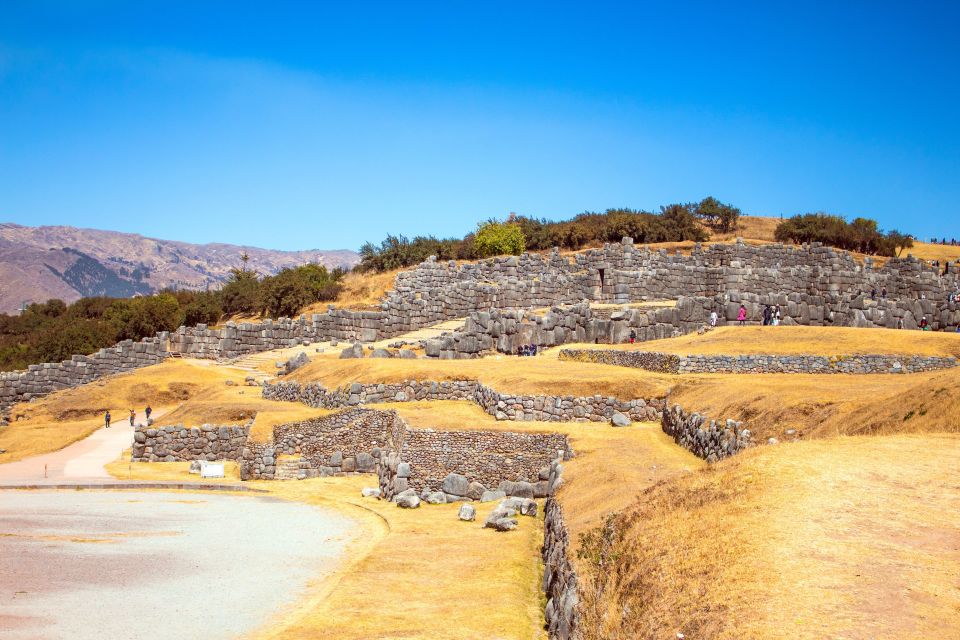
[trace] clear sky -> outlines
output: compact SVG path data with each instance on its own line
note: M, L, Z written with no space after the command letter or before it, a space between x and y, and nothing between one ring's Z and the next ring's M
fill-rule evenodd
M353 248L389 233L463 235L480 220L514 212L557 219L610 207L645 208L713 195L754 215L789 215L813 211L878 218L882 227L921 235L960 236L957 207L960 198L960 3L956 2L542 2L363 2L316 8L305 2L7 2L0 3L0 221L94 227L197 242L220 241L280 249Z

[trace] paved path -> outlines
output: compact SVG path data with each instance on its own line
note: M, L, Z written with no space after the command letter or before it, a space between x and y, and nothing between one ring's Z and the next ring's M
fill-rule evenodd
M0 482L11 482L53 480L75 480L112 479L103 466L117 459L123 451L132 446L133 429L127 420L115 422L110 428L101 428L86 438L57 451L28 458L16 462L0 465ZM157 409L152 415L156 419L165 413Z

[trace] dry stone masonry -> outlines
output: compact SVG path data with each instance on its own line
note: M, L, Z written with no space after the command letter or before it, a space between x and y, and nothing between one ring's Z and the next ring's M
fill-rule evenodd
M239 460L251 428L249 424L244 426L234 425L203 425L199 427L185 427L181 425L158 427L139 425L135 427L131 459L135 462L165 462L207 460Z
M264 385L262 394L265 399L300 402L312 407L332 409L371 403L434 400L466 400L476 402L484 411L500 420L567 422L603 422L611 420L614 414L619 412L637 421L658 420L664 403L659 399L646 400L642 399L623 400L605 396L549 396L545 395L527 396L502 393L474 381L406 381L399 383L385 384L381 383L369 384L353 383L330 391L318 383L282 382Z
M672 437L677 444L687 449L699 457L711 463L733 455L753 445L751 431L743 427L743 423L728 419L724 423L709 419L697 413L687 413L681 407L674 405L663 412L661 423L663 431Z
M911 257L891 259L878 269L868 258L862 266L848 253L816 244L800 246L729 244L695 248L689 256L635 247L628 237L621 242L563 257L558 251L484 260L472 264L440 263L433 259L397 276L394 291L388 292L377 311L330 310L296 319L233 324L214 330L202 324L134 343L126 342L90 355L0 375L0 408L64 388L81 385L104 376L155 364L172 354L215 359L232 359L257 352L330 340L371 341L391 337L450 319L469 316L468 327L426 344L429 356L448 358L473 357L487 349L513 353L522 343L549 346L571 342L622 342L633 329L641 341L685 333L702 324L710 310L717 310L723 322L734 321L740 302L747 306L750 322L758 322L763 305L780 304L784 324L823 325L914 329L924 316L933 330L955 330L960 323L960 306L950 298L960 285L960 265L948 264L943 272ZM605 316L589 311L589 303L617 303L694 297L673 309L624 311ZM871 301L867 293L887 289L887 297ZM535 317L522 309L551 308L549 312Z
M865 354L830 356L796 355L690 355L686 356L657 352L592 349L565 349L560 351L559 358L563 360L598 363L637 368L664 373L680 374L697 373L796 373L819 374L842 373L851 374L912 373L956 367L959 362L953 357L883 355L877 354Z

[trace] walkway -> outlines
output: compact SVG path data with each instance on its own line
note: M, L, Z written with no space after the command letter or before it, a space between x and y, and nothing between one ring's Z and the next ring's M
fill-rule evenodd
M57 451L28 458L15 462L0 465L0 483L49 481L94 480L112 479L103 466L113 461L132 446L133 431L127 420L115 422L110 428L101 428L86 438ZM164 413L158 410L153 413L154 418L160 418Z

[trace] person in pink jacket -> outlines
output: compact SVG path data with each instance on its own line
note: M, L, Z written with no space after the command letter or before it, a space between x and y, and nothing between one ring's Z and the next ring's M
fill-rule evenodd
M738 312L737 319L740 325L743 325L745 321L747 316L747 312L745 306L741 304Z

